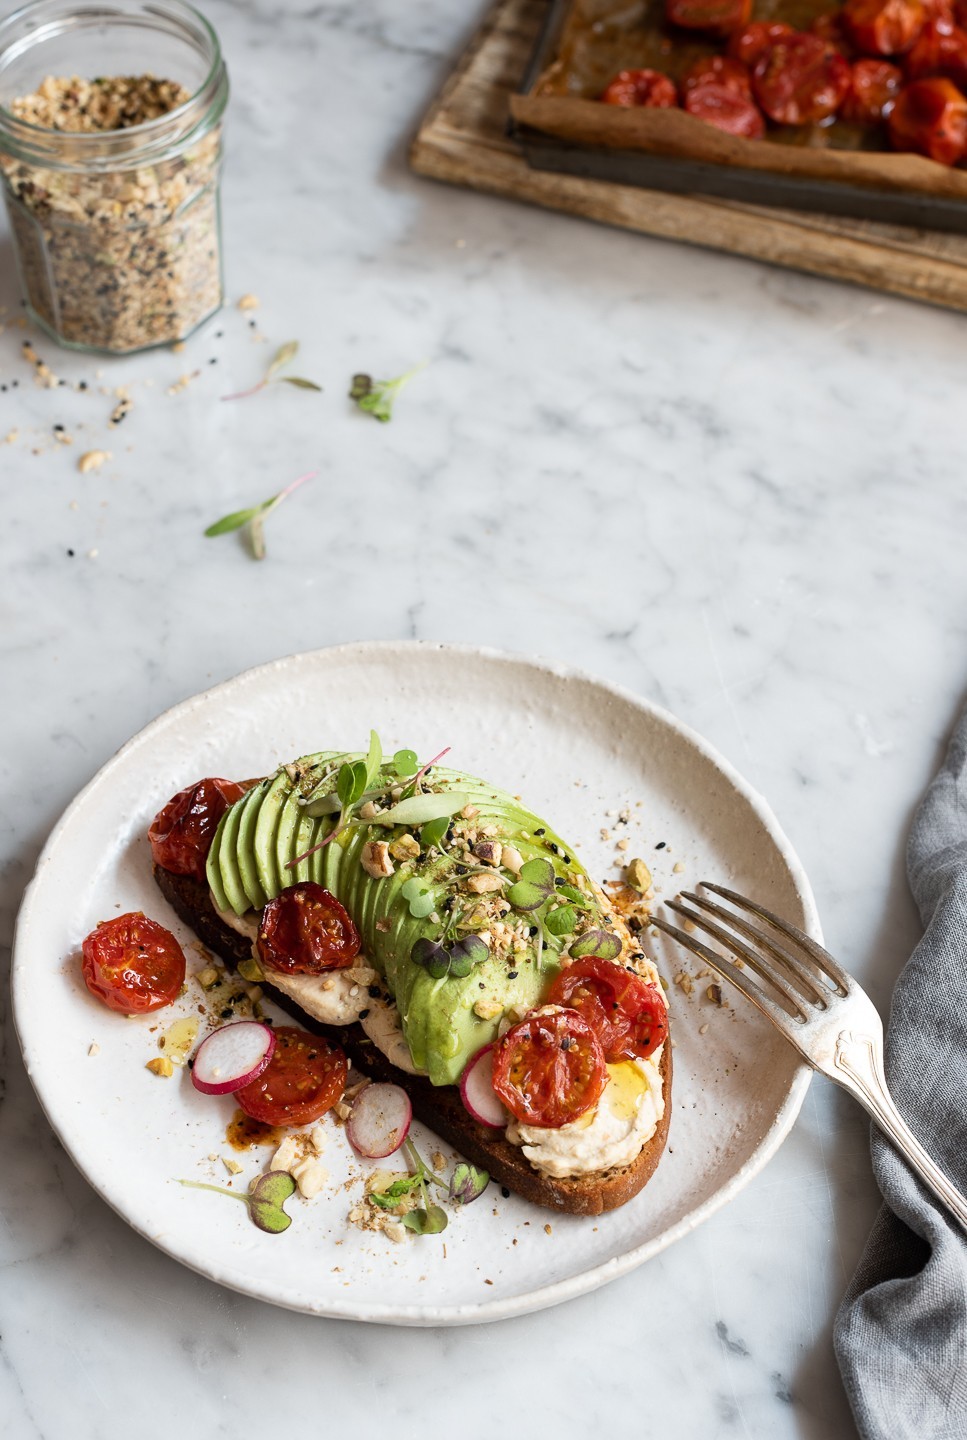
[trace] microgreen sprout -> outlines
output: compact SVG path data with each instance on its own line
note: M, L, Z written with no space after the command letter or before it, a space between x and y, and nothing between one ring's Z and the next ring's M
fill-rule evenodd
M270 1234L282 1233L292 1224L291 1217L283 1210L284 1202L295 1193L296 1183L292 1176L282 1171L270 1171L257 1179L247 1193L205 1183L181 1179L177 1183L189 1188L212 1191L243 1202L248 1208L251 1219L260 1230Z
M471 1203L483 1194L489 1183L489 1174L466 1162L458 1162L449 1180L438 1175L425 1162L410 1139L406 1139L402 1146L412 1174L397 1181L379 1196L372 1194L371 1199L382 1208L389 1209L419 1192L423 1204L406 1212L401 1218L403 1226L420 1235L440 1233L448 1224L447 1214L441 1207L432 1203L428 1186L433 1185L446 1192L447 1199L456 1207Z
M527 861L521 868L518 881L507 891L507 900L516 909L526 912L538 910L550 897L554 892L554 869L549 861L537 858Z
M449 829L450 817L444 816L435 820L429 821L422 826L420 833L420 841L422 848L427 849L434 847L442 848L444 840Z
M489 956L489 946L479 935L471 933L449 946L425 937L418 938L411 949L410 958L417 964L421 965L433 979L442 979L451 976L464 979L474 967L484 962Z
M621 942L612 932L602 929L590 929L570 946L570 955L574 959L591 955L610 960L617 960L622 952Z
M379 775L382 763L382 748L380 740L375 730L371 730L369 751L366 759L343 762L338 771L336 781L336 796L340 806L339 818L332 830L317 844L287 863L287 868L292 868L337 838L347 826L356 807L361 804L366 793Z
M282 345L273 357L262 379L254 386L244 391L221 397L224 402L248 397L257 393L272 383L287 383L297 388L320 392L322 387L312 381L299 376L285 375L278 373L295 358L299 348L298 341L290 341Z
M421 919L427 916L435 909L436 901L432 892L425 882L413 876L402 884L400 894L407 901L410 915L417 919Z
M279 505L300 486L314 477L319 472L313 471L299 477L283 490L254 506L228 514L206 528L205 537L214 537L248 526L250 546L253 558L260 560L265 558L264 522Z
M419 762L416 752L410 749L401 749L395 753L392 764L396 775L402 779L413 776L419 770Z
M389 422L392 417L393 406L400 389L425 366L421 365L392 380L374 380L369 374L361 373L353 376L349 397L361 409L383 423Z

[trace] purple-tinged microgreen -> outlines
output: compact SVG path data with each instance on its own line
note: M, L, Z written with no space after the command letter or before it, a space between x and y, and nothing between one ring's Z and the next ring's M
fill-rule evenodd
M612 932L602 929L593 929L586 932L570 946L570 954L572 958L594 956L610 960L618 960L622 951L621 941Z
M203 534L207 537L214 537L240 529L247 526L249 530L249 540L253 558L260 560L265 558L264 522L273 511L300 486L317 475L317 470L299 477L284 489L266 500L250 508L230 513L206 528Z
M255 385L244 391L221 397L223 401L230 401L251 396L262 390L272 383L287 383L297 388L320 392L322 387L312 381L299 376L285 375L278 373L295 358L299 348L298 341L290 341L282 345L273 357L262 379Z
M389 422L392 417L394 403L401 388L425 366L421 365L392 380L375 380L368 374L360 373L353 376L349 396L361 410L372 415L377 420L384 423Z
M211 1191L228 1196L245 1204L255 1225L265 1233L278 1234L288 1229L292 1222L291 1217L283 1209L284 1202L295 1193L296 1183L292 1176L282 1171L271 1171L256 1179L249 1192L239 1192L211 1184L182 1179L177 1182L185 1187Z
M527 861L521 868L518 880L507 892L506 898L515 909L527 912L539 909L549 898L554 891L554 871L550 861L537 858Z
M489 1173L461 1160L455 1167L450 1180L449 1197L454 1204L467 1206L483 1194L489 1183Z
M416 752L410 749L401 749L396 752L393 758L394 773L401 779L405 779L414 775L419 769L419 762Z
M436 900L432 892L425 882L414 876L403 883L400 894L407 901L410 915L415 918L420 919L425 918L435 909Z
M489 956L489 947L478 934L469 934L460 941L447 945L426 937L418 938L411 949L410 958L427 971L432 979L442 979L447 977L464 978L469 975L474 967L484 962Z

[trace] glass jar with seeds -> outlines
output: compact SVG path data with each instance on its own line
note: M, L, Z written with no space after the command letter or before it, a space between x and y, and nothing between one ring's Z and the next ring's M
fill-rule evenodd
M183 339L222 305L219 185L222 149L222 120L228 97L228 77L216 34L203 16L182 0L33 0L0 22L0 172L25 299L34 320L58 341L74 349L125 354Z

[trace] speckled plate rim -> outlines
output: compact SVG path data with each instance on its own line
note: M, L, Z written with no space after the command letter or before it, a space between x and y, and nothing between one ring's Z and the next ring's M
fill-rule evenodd
M44 873L75 813L110 776L110 772L163 727L179 723L197 710L226 699L258 677L269 678L297 665L364 658L407 658L422 652L447 652L466 659L528 666L550 677L584 683L645 713L713 765L756 814L784 866L803 909L803 929L820 944L823 932L806 872L767 802L709 742L670 712L631 691L581 669L547 659L480 646L463 646L417 640L356 642L288 655L249 669L173 705L141 729L104 764L68 806L48 838L23 896L14 931L11 985L15 1031L26 1060L26 1026L20 1014L25 982L22 958L34 909L42 900ZM590 1292L626 1274L688 1234L732 1200L767 1164L789 1133L802 1106L811 1077L809 1068L800 1065L794 1072L787 1095L754 1155L701 1205L651 1240L568 1278L510 1297L461 1306L354 1305L350 1300L337 1306L313 1305L281 1288L275 1295L243 1283L214 1264L199 1265L147 1229L115 1202L74 1153L70 1136L56 1121L43 1081L27 1070L45 1116L76 1167L106 1204L147 1241L196 1273L249 1297L320 1317L414 1326L450 1326L504 1320L550 1307Z

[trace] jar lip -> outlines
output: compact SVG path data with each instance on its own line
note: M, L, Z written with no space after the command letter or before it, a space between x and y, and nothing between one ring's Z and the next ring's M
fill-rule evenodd
M134 149L140 139L149 145L163 143L163 137L169 131L179 132L180 122L187 121L193 108L198 109L201 101L209 105L215 100L225 74L224 58L217 33L208 19L187 0L168 0L169 4L188 13L201 27L211 47L211 63L204 79L187 100L161 116L119 130L85 131L62 131L21 119L0 101L0 134L5 129L9 135L21 136L26 145L49 146L54 136L67 143L79 157L86 149L92 151L108 139L123 138L127 143L125 148ZM3 33L7 26L46 6L49 0L28 0L27 4L21 6L0 21L0 54L3 49ZM183 134L192 134L195 127Z

